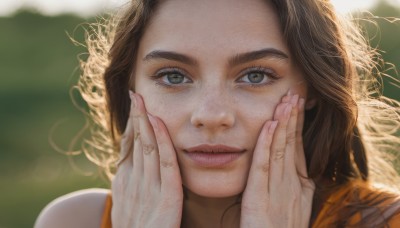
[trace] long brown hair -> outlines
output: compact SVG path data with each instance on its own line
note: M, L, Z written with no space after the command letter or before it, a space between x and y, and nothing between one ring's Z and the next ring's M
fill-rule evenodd
M280 26L289 49L306 79L310 91L317 100L317 105L306 113L303 137L309 175L317 184L316 195L327 187L324 183L330 182L329 187L336 188L354 179L367 180L392 186L398 189L398 176L391 163L391 155L400 145L400 138L395 135L400 125L400 106L398 102L382 96L379 89L379 55L374 49L370 48L359 27L352 18L339 18L329 0L270 0L280 20ZM128 118L130 101L128 95L134 70L134 62L141 37L152 15L159 3L155 0L132 0L126 10L110 19L105 23L98 23L87 36L88 49L90 54L88 60L82 62L83 73L77 87L88 104L93 125L92 137L83 149L89 158L105 169L109 177L113 175L118 157L120 135L124 130ZM341 215L343 221L351 215ZM372 201L368 205L378 204L380 202ZM360 206L362 201L355 204Z

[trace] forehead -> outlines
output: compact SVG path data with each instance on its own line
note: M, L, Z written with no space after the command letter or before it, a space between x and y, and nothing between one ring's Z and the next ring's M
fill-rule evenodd
M267 1L259 0L167 0L161 2L150 22L144 34L140 43L139 55L143 55L154 50L170 50L187 53L194 53L198 55L215 55L217 52L226 55L272 47L287 52L287 48L284 41L278 22L278 18L273 8Z

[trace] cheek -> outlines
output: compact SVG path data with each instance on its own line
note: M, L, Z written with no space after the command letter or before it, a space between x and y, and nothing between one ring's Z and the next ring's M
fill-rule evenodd
M301 97L303 98L307 98L308 87L306 81L305 77L301 74L299 69L297 67L293 67L295 68L291 69L291 73L289 74L293 75L289 83L289 87L291 90L292 94L297 94Z
M144 94L142 95L145 103L147 112L162 119L164 121L176 119L179 119L179 116L182 112L181 113L182 109L179 105L174 105L174 103L167 100L163 99L163 96L157 96L157 94L152 93L154 94Z
M173 102L165 98L165 96L160 96L155 93L142 93L141 94L143 97L146 107L147 112L151 114L160 118L166 126L173 141L173 136L177 134L178 131L182 126L187 118L187 110L185 110L186 106L184 106L178 102Z
M265 93L256 95L252 94L240 94L236 96L235 103L235 107L237 111L238 117L243 120L246 120L252 122L264 122L272 118L276 107L281 100L282 96L278 91L273 91Z
M273 119L274 112L277 105L281 101L281 96L270 94L272 95L259 97L253 95L252 99L245 99L238 102L236 106L237 114L236 118L237 122L238 130L246 134L242 136L247 139L249 143L248 145L252 147L256 145L261 129L265 122Z
M308 91L307 86L304 80L298 82L292 86L292 94L297 94L302 98L307 98L307 93Z

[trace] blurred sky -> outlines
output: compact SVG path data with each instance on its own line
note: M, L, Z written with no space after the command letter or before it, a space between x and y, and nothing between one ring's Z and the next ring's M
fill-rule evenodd
M49 15L54 15L62 13L71 12L85 17L92 16L104 10L120 6L129 1L130 0L0 0L0 16L6 16L11 14L22 7L35 9L44 14ZM331 0L335 6L340 12L344 13L358 9L367 9L373 5L377 0ZM400 0L387 0L387 1L400 6Z

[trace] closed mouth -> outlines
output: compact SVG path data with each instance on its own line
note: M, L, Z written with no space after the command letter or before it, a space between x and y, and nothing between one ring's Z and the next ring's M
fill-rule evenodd
M247 150L245 149L218 144L220 145L211 145L204 144L186 149L184 151L187 156L192 160L193 164L206 168L223 168L227 166L239 158Z
M246 151L246 149L242 149L237 147L233 147L225 145L220 144L216 145L203 144L197 146L185 149L184 148L184 152L191 153L241 153Z

